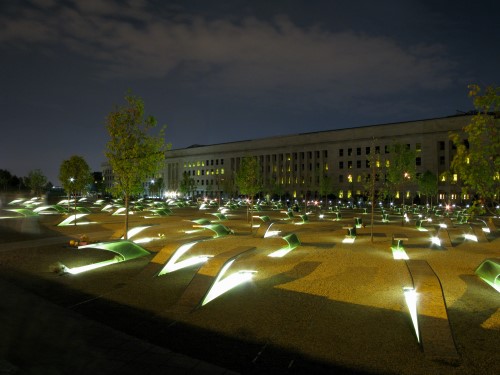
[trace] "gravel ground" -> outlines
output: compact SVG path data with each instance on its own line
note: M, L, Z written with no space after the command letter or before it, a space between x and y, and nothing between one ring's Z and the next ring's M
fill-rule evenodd
M59 263L74 267L113 258L112 253L94 249L76 249L67 244L85 233L94 241L116 238L121 232L123 217L102 213L93 213L87 217L93 224L57 228L61 215L42 215L35 218L0 219L0 274L2 278L45 299L127 333L179 352L243 373L331 373L333 368L339 373L419 374L500 374L500 295L475 275L474 271L485 258L500 258L500 235L491 233L487 242L479 243L463 240L463 226L449 230L453 245L445 249L431 248L428 232L419 231L411 225L402 226L397 218L386 224L375 221L373 243L369 227L359 229L355 243L342 243L346 231L343 226L353 221L353 216L361 216L366 223L368 216L359 212L345 211L341 222L311 214L309 223L298 225L301 219L288 220L278 211L261 212L276 221L272 228L285 233L295 233L302 244L282 258L272 258L267 255L285 245L282 238L261 238L251 235L245 211L234 211L223 223L235 233L214 240L210 231L186 232L194 229L190 220L203 217L214 221L215 217L195 208L175 208L171 217L145 218L139 212L131 217L131 226L154 224L141 235L155 237L154 241L142 245L151 255L76 275L59 275L53 271ZM394 260L390 249L392 233L404 233L409 238L404 247L410 259L426 260L440 280L453 336L460 360L453 364L433 359L417 341L401 288L413 285L405 260ZM257 270L251 282L239 286L202 307L181 315L173 309L199 268L195 266L154 278L143 270L165 261L180 244L201 239L189 253L216 255L239 246L256 247L255 251L236 260L232 269Z

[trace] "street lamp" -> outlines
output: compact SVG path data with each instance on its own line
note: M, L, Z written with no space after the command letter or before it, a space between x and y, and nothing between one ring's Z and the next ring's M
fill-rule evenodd
M67 203L68 209L68 213L69 215L70 203L70 197L71 185L70 188L68 190L68 199ZM73 183L74 182L74 178L72 177L69 178L70 183Z

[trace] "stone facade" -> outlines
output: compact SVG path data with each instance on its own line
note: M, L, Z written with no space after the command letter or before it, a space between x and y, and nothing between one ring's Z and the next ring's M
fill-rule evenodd
M166 151L166 166L163 174L166 191L177 191L184 172L194 179L197 187L195 195L199 197L225 195L242 158L249 156L259 157L264 183L268 186L272 184L278 185L283 195L293 199L319 199L321 179L327 176L332 185L331 195L341 199L356 199L364 195L366 189L365 176L370 173L368 158L371 153L379 153L382 160L391 160L387 149L394 143L405 144L417 153L416 164L417 174L429 171L438 176L449 169L453 154L453 145L449 138L449 132L460 132L470 120L471 115L458 115L442 118L431 119L298 134L203 146L197 145L186 148ZM460 187L453 181L439 181L439 200L460 203L464 197L460 195ZM410 176L410 182L400 194L412 200L419 195L415 176Z

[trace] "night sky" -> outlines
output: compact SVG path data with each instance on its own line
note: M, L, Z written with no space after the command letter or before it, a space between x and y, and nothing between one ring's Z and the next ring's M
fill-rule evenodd
M105 127L105 117L115 106L124 104L123 97L128 89L144 99L146 112L166 126L166 140L176 149L196 144L212 144L273 136L446 116L473 109L467 90L467 84L498 85L500 74L500 35L499 6L497 1L396 0L392 1L318 0L263 1L213 0L142 1L138 0L1 0L0 5L0 72L1 96L0 167L20 177L40 168L53 184L58 185L58 173L61 162L73 155L83 156L93 170L99 171L108 137Z

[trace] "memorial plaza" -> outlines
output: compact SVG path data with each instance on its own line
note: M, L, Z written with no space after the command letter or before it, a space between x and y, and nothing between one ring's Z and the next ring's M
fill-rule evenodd
M129 240L122 240L124 218L118 202L79 201L77 211L64 212L61 205L47 205L21 199L13 203L3 199L0 216L0 275L1 298L0 373L12 374L146 374L173 373L206 374L256 373L423 374L500 374L500 301L498 277L499 251L498 218L464 218L462 208L415 206L376 208L372 227L369 206L340 204L311 205L296 213L275 202L263 202L249 210L242 202L210 201L196 204L183 201L135 201L130 217Z

